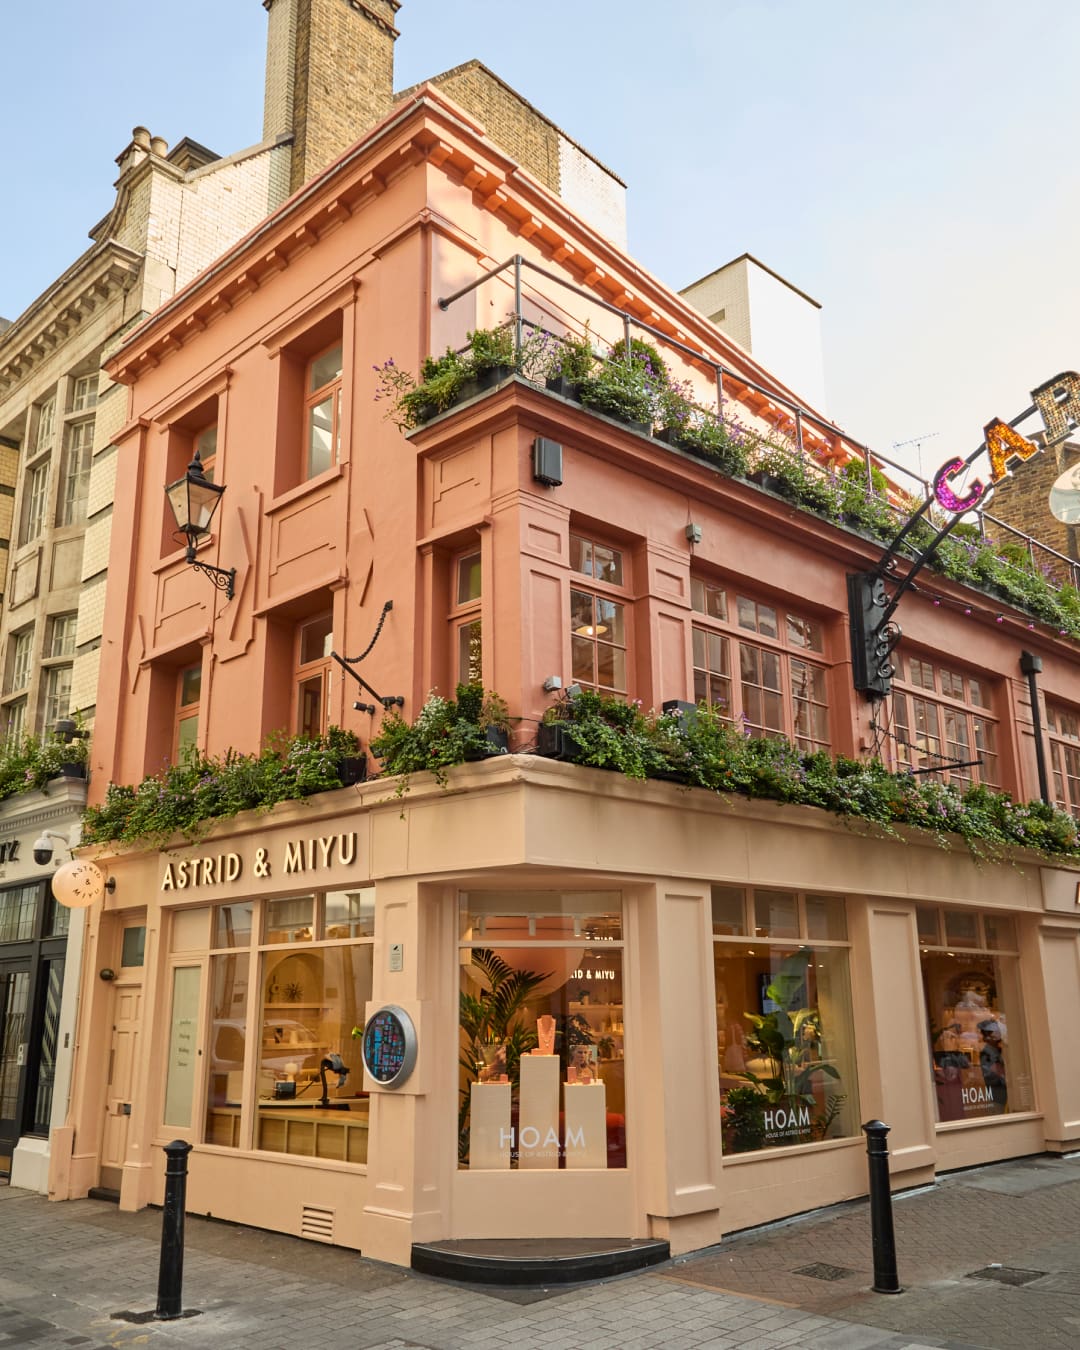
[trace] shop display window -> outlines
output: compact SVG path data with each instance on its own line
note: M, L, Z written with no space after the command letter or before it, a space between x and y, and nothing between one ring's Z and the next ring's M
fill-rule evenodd
M476 1170L605 1169L626 1167L625 1053L622 904L619 892L472 892L460 895L460 1004L458 1146L459 1166Z
M923 906L918 909L918 926L930 1056L938 1122L971 1121L1035 1109L1021 994L1016 929L1013 917Z
M368 1110L359 1045L373 980L374 887L215 906L211 927L218 950L211 954L205 1143L357 1163L366 1163Z
M712 889L715 982L723 1148L726 1153L740 1153L857 1136L859 1132L858 1098L844 900L840 897L764 889L756 890L716 885Z

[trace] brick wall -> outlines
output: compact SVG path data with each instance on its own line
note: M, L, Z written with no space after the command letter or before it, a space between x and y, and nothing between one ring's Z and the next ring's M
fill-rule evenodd
M296 190L346 150L390 110L393 100L393 51L396 32L392 23L398 6L395 0L297 0L293 97L294 144L290 191Z
M478 62L473 61L439 76L431 81L476 117L484 127L489 137L553 192L561 192L560 155L560 137L557 129L519 96L500 82Z
M1065 470L1080 462L1080 445L1065 443L1023 462L1012 462L1010 475L998 485L988 507L989 513L1013 527L1072 558L1080 558L1078 550L1077 527L1063 524L1052 516L1049 509L1049 495L1054 482ZM1009 537L1007 531L997 531L995 537L1003 544Z

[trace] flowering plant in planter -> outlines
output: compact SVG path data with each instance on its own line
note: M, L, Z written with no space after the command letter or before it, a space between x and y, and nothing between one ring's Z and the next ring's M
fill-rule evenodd
M498 695L485 692L479 683L457 685L453 700L431 693L413 723L407 723L395 709L385 718L377 736L371 742L371 751L382 763L384 774L398 776L396 795L402 798L408 790L412 772L432 771L440 786L447 786L447 769L452 766L506 752L505 738L491 736L491 728L505 733L510 726L507 705Z
M232 750L217 758L189 750L179 764L168 766L135 785L109 784L104 801L83 814L83 842L88 843L114 842L162 847L178 834L189 843L203 838L217 820L229 818L245 810L268 810L279 803L343 787L340 771L343 760L361 755L361 745L354 733L332 726L325 735L314 738L272 736L260 754L245 754Z
M47 791L47 785L51 780L64 776L69 765L84 770L89 758L89 741L84 737L77 737L69 742L53 731L40 736L32 735L6 740L0 746L0 800L27 791L38 790Z

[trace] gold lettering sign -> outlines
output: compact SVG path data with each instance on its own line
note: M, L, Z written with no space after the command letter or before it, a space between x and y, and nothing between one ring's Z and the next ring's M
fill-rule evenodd
M1025 461L1037 453L1040 447L1025 438L999 419L995 419L984 428L984 436L992 467L991 480L995 484L1007 475L1007 463L1015 457Z
M316 872L355 865L358 856L357 833L353 831L302 839L285 840L281 846L279 861L274 859L269 848L256 847L250 875L254 880ZM210 855L201 855L166 864L161 883L161 891L168 892L231 884L241 881L245 872L244 858L236 851Z

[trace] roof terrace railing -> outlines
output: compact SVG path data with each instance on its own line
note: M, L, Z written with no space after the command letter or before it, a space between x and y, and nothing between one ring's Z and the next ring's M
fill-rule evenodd
M553 333L524 315L525 271L563 288L588 306L611 315L623 325L623 349L628 365L633 359L632 340L636 332L645 334L683 357L690 364L710 368L716 392L717 417L723 423L728 396L724 385L754 392L785 413L790 421L790 432L780 424L773 429L789 435L809 466L823 473L827 471L807 446L807 428L828 444L863 462L868 483L873 489L875 469L898 476L919 488L924 502L932 497L931 481L855 439L833 423L781 393L716 360L700 348L689 345L644 320L521 255L515 255L448 295L438 297L437 304L442 311L512 268L514 345L519 361L528 328L558 338L567 335ZM1080 590L1080 563L980 508L968 512L975 518L981 540L999 546L1004 536L1014 538L1027 552L1031 568L1054 580L1057 585L1069 584ZM540 306L541 294L533 302Z

